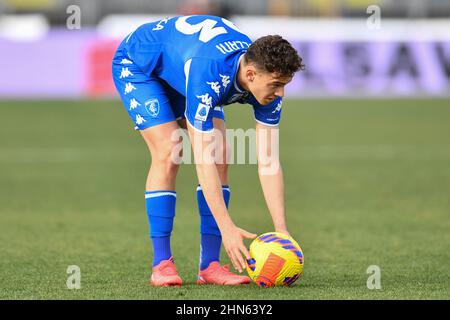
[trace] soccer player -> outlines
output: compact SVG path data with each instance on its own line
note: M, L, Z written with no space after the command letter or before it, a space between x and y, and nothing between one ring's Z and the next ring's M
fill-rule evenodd
M243 242L243 238L254 238L256 235L237 227L230 217L227 210L230 197L226 161L216 161L207 151L209 138L217 131L222 133L221 138L226 139L223 106L233 103L248 103L253 106L257 132L257 143L261 142L260 130L277 130L280 119L282 99L285 85L291 81L294 73L303 67L302 60L294 48L280 36L265 36L253 42L228 20L213 16L199 15L176 17L142 25L124 39L118 48L113 59L112 71L115 84L127 111L148 146L152 160L146 183L145 200L154 255L153 268L150 283L155 286L181 285L182 281L175 268L170 245L176 202L175 180L179 166L173 159L173 150L180 142L171 136L176 129L187 129L194 154L198 178L197 197L200 220L201 247L198 283L207 284L236 285L250 283L249 277L230 272L226 266L221 266L219 259L222 242L234 268L241 273L246 268L246 261L250 256ZM259 163L259 176L266 202L276 231L288 234L284 206L284 187L281 167L272 174L261 174L264 164ZM222 159L227 159L226 140L214 152L223 155ZM271 143L265 143L267 149L260 153L270 154ZM278 158L270 159L277 164Z

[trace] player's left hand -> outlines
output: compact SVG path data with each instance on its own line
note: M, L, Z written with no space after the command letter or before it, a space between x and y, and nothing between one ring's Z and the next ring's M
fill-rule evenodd
M222 242L225 249L235 269L242 273L245 269L247 265L246 262L250 258L250 254L245 246L243 241L245 238L250 239L254 239L257 235L249 232L243 229L236 227L234 224L227 228L221 229L222 238ZM244 255L245 259L241 256Z

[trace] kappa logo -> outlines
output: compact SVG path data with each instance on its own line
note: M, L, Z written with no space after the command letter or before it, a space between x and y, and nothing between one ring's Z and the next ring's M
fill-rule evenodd
M147 121L139 114L136 115L136 119L135 121L137 125L140 125L144 123L145 122Z
M219 76L220 76L222 80L222 85L224 86L225 90L230 82L230 76L224 75L219 74Z
M130 101L130 105L129 110L133 110L137 108L137 107L141 105L135 98L132 98Z
M219 82L207 82L208 85L210 85L212 90L214 90L214 91L218 96L220 93L220 87L221 89Z
M127 77L135 75L130 71L128 67L123 67L121 72L120 79L126 78Z
M121 64L133 64L133 62L125 58L123 58L120 63Z
M127 94L137 89L132 83L128 82L125 87L124 93Z
M199 103L198 107L196 112L195 119L200 121L205 122L207 119L210 108L210 106L202 103Z
M207 92L206 94L198 96L195 96L200 99L201 99L202 103L207 104L210 108L212 105L212 96L211 98Z
M167 24L167 23L169 19L167 18L165 18L161 20L157 23L156 27L153 28L152 31L158 31L163 29L165 24ZM164 25L161 24L164 23Z
M282 107L282 101L280 101L277 105L277 106L274 111L271 112L274 113L275 113L280 111Z
M158 99L149 99L151 100L147 100L144 105L145 107L145 108L152 118L153 117L157 117L159 113L160 109L160 107Z

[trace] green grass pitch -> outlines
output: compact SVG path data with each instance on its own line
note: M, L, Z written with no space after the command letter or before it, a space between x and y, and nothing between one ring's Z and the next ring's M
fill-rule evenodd
M0 109L0 299L449 299L450 292L450 100L381 100L287 100L284 105L281 129L281 155L285 177L287 218L290 232L303 248L305 263L303 274L293 287L261 289L254 285L238 287L200 286L195 284L199 251L199 222L195 197L196 179L194 165L182 165L177 182L177 213L172 241L177 267L185 283L181 288L152 288L148 284L152 254L144 205L144 186L150 158L142 139L132 128L132 124L119 101L1 101ZM264 203L255 165L231 165L230 170L231 201L230 213L238 226L259 234L272 230L271 220ZM251 128L253 123L252 109L244 104L226 107L227 128ZM81 290L69 290L66 286L68 265L78 265L81 270ZM382 289L368 290L366 269L372 265L380 266ZM222 261L229 262L223 254Z

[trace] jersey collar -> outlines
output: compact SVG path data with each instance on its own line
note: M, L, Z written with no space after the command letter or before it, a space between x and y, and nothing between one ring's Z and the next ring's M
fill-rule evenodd
M244 51L240 56L238 60L233 82L234 84L234 88L240 93L244 93L245 90L239 85L238 80L237 82L239 68L241 60L243 57L245 53Z

